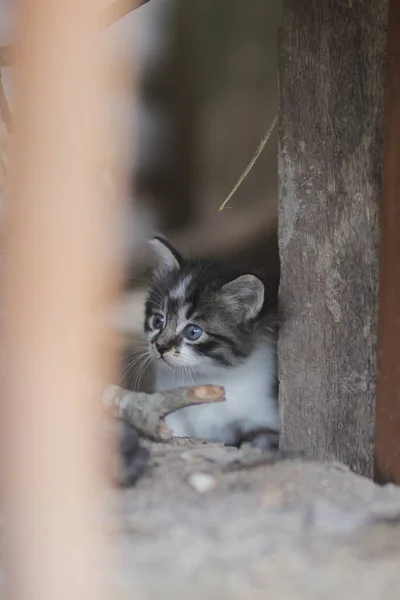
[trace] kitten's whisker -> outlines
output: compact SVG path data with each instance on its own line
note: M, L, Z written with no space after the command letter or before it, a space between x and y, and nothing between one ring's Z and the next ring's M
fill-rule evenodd
M185 364L184 366L183 364L181 369L182 381L182 386L184 380L187 381L187 372Z
M181 381L181 386L185 385L184 384L184 376L183 378L184 372L184 367L183 365L183 369L180 369Z
M124 367L119 379L118 384L120 386L123 381L123 380L127 374L133 366L135 361L135 358L134 358Z
M134 356L140 351L144 351L148 350L148 344L143 342L141 345L137 344L134 345L130 344L129 347L127 345L121 352L121 357L125 358L126 357L130 357Z
M150 363L152 357L150 356L146 356L142 363L140 365L137 371L134 382L134 386L133 386L135 390L139 388L141 380Z
M183 365L183 369L185 381L186 385L188 382L190 386L192 383L192 379L190 370L189 365Z
M123 372L120 377L119 384L121 383L124 377L126 377L129 372L136 365L142 361L140 360L148 356L149 354L148 350L146 351L141 353L133 358L125 368Z
M139 355L137 354L134 355L132 359L126 367L126 370L128 370L136 363L145 355L145 352L141 352Z
M160 293L160 294L163 298L165 296L165 292L159 284L155 281L144 278L144 282L145 281L156 290Z
M137 390L136 384L139 376L140 370L143 364L146 362L147 358L148 357L144 357L140 363L138 364L135 372L133 377L132 384L132 388L133 390Z
M156 295L158 294L158 298L162 301L162 304L164 302L165 294L165 292L157 282L153 280L150 280L146 278L141 278L140 280L148 283L152 292L155 296Z
M121 353L120 358L123 359L130 359L136 357L138 354L138 352L142 352L148 350L148 346L146 345L142 345L144 346L136 347L133 349L127 350Z
M125 350L129 352L132 348L141 347L147 347L145 338L144 340L143 338L136 340L130 340L129 343L126 344Z
M161 295L161 293L156 290L153 290L152 292L155 297L155 298L160 304L160 306L163 306L164 304L165 297Z
M141 381L146 372L149 367L151 363L151 358L148 358L144 365L143 366L137 385L138 389L139 389Z
M193 385L195 385L198 383L199 379L198 375L196 372L196 366L194 365L190 365L189 368Z

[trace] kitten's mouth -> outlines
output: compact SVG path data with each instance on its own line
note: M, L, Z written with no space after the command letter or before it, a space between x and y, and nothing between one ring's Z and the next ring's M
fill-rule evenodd
M177 368L180 366L181 366L173 357L167 356L160 356L159 359L160 360L166 365L172 368Z
M173 364L170 360L170 358L163 355L160 355L158 359L171 366L173 366Z

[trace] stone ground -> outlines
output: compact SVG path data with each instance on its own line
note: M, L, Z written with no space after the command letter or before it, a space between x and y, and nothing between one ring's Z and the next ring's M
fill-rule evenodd
M271 464L254 464L261 459L247 450L228 449L216 444L205 444L188 440L176 440L172 445L150 444L152 458L149 470L133 489L118 492L115 501L120 517L114 537L119 563L114 597L153 600L164 598L203 600L235 600L274 597L279 600L388 599L400 597L400 488L390 485L382 487L354 474L341 464L319 464L296 459L284 460Z

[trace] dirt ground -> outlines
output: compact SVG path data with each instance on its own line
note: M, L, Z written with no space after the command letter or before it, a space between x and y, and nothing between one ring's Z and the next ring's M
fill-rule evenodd
M390 485L382 487L354 474L341 464L322 464L293 459L255 466L259 458L245 450L228 449L218 445L179 440L170 445L149 444L152 455L150 468L134 488L117 493L114 499L120 517L114 540L119 565L118 576L114 581L115 597L154 600L161 598L205 600L236 600L275 597L280 600L387 599L400 597L400 488Z

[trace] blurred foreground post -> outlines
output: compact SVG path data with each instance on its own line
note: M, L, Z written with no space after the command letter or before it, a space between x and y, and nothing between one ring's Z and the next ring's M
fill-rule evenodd
M15 119L16 131L5 237L6 266L3 280L6 317L4 333L6 374L3 395L2 436L6 494L8 550L7 579L9 597L20 600L100 600L106 596L102 577L104 556L98 524L101 485L99 444L94 443L99 423L98 399L86 383L112 363L96 343L93 319L95 312L115 288L116 278L104 262L104 248L112 219L111 206L98 208L99 194L97 168L102 158L101 113L99 98L101 64L97 38L99 4L95 0L37 1L21 0L19 4L15 62Z

